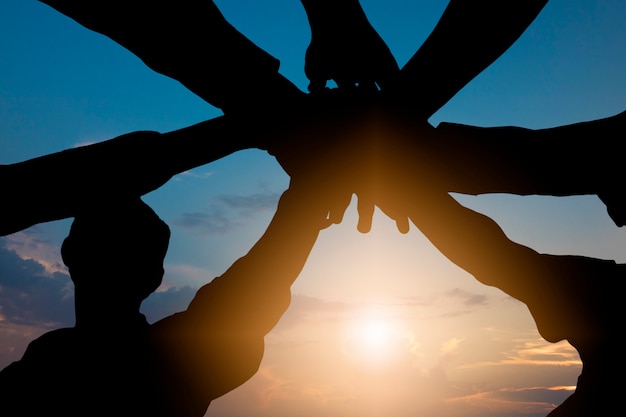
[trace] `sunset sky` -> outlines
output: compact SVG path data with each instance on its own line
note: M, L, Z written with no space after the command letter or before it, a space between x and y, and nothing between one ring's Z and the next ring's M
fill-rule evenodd
M408 235L400 235L392 222L378 212L371 233L363 235L356 231L355 199L341 224L323 231L299 279L292 288L292 305L266 341L266 353L259 372L241 387L216 400L208 410L207 416L396 417L544 416L571 393L581 368L577 352L566 342L548 343L540 337L525 305L494 288L484 286L444 258L414 226ZM90 31L35 0L0 0L0 164L9 164L139 130L171 131L221 115L220 111L192 94L176 81L150 71L139 59L106 37ZM501 58L470 83L429 120L434 126L443 121L482 126L514 125L530 128L544 128L612 116L624 110L626 91L626 1L551 0L531 26ZM141 308L151 322L184 309L197 289L219 275L248 250L264 231L289 180L273 157L251 149L179 175L144 199L172 229L163 285ZM58 251L72 221L68 219L39 225L0 239L0 369L21 357L29 341L50 330L74 325L72 286ZM496 220L510 239L544 253L586 255L626 263L626 228L615 227L597 196L553 197L489 195L477 196L453 195L463 204ZM225 17L250 39L281 61L281 72L304 91L308 82L303 73L304 54L311 35L299 0L215 0ZM402 66L426 38L443 12L448 1L360 0L366 14ZM593 138L571 138L574 146L593 146ZM109 292L124 291L123 283L111 278ZM58 199L65 198L59 183Z

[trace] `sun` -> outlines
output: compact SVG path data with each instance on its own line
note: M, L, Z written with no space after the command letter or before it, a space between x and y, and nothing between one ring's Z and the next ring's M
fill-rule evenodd
M353 363L360 368L379 370L392 367L402 355L403 351L407 344L406 332L403 332L401 323L398 319L386 314L378 312L362 312L346 323L344 336L345 340L344 345L346 354Z
M373 354L380 353L387 349L392 342L393 333L391 324L389 321L382 319L372 319L370 320L365 320L357 326L356 330L358 338L363 349L369 351Z

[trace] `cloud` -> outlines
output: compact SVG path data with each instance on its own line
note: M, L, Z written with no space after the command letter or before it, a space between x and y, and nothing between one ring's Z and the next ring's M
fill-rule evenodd
M459 347L463 341L463 339L457 338L451 338L444 342L441 347L441 356L447 358L455 356L458 353Z
M244 223L242 220L252 217L261 211L274 210L280 195L277 193L259 193L246 196L230 195L224 195L216 197L213 202L203 211L184 213L178 218L174 220L173 224L184 229L192 229L203 234L214 235L222 235L235 228L241 227Z
M275 193L264 194L259 193L247 196L226 195L218 197L218 200L225 204L229 208L253 213L260 210L275 209L279 198L281 194Z
M191 229L199 231L203 234L214 235L221 235L226 233L233 228L240 224L228 216L221 207L212 207L206 212L199 212L183 213L179 218L174 220L173 224L184 229Z
M346 303L332 301L328 301L313 297L300 294L294 294L289 308L272 332L276 333L285 332L299 326L310 324L318 325L321 322L336 322L338 318L347 314L354 308Z
M546 344L546 340L541 339L533 340L519 340L506 362L512 364L532 365L555 366L581 366L580 358L575 348L565 341Z
M193 178L198 179L206 179L214 175L214 171L210 171L200 172L196 170L192 170L194 171L185 171L174 177L177 179L181 176Z
M15 252L23 259L34 259L43 266L46 271L51 274L57 272L67 273L67 269L63 263L61 258L59 245L46 238L42 238L43 233L38 226L34 226L25 230L4 237L0 239L0 245L7 249Z
M560 404L573 393L574 387L532 387L528 388L504 388L488 391L480 391L464 396L449 399L448 403L456 405L466 409L476 409L471 415L494 416L544 416Z
M23 259L13 250L8 249L4 246L5 240L0 240L1 244L0 249L0 319L7 323L37 325L46 328L50 328L73 325L74 320L73 305L73 287L69 276L62 272L49 272L43 264L33 259Z
M541 338L535 338L531 339L521 339L513 340L513 346L507 350L505 358L488 362L479 362L463 365L462 368L474 368L479 367L508 365L562 367L571 367L578 368L583 366L578 353L567 341L563 341L556 343L549 343Z
M488 297L484 294L476 294L456 288L447 292L446 291L446 296L463 300L463 305L468 306L481 306L487 304Z
M196 290L188 286L178 288L173 287L163 291L159 291L152 294L142 303L141 311L151 323L186 309L194 296L195 296Z

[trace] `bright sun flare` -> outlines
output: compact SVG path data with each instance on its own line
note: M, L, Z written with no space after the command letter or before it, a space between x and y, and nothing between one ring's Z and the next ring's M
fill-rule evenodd
M382 320L372 320L363 322L357 330L359 334L359 339L361 342L363 347L374 352L385 349L385 346L391 342L392 332L390 324Z
M347 338L348 354L353 361L360 366L370 367L374 366L378 368L388 366L393 362L395 357L399 355L406 341L401 332L400 327L397 322L390 318L382 316L374 316L365 314L348 325Z

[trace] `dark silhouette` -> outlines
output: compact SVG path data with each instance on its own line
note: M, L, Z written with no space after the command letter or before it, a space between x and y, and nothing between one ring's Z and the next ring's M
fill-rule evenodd
M137 56L152 70L177 80L196 95L227 113L256 112L268 108L267 103L272 102L272 110L287 107L304 94L288 80L278 73L279 61L253 43L230 24L211 0L181 0L174 2L157 2L146 0L134 0L130 6L127 1L117 0L39 0L87 28L110 38Z
M401 69L399 76L394 79L388 89L391 101L427 119L444 105L468 83L501 56L523 33L544 7L548 0L518 0L510 1L488 0L450 0L436 26L414 55Z
M626 203L621 194L621 165L619 139L626 129L626 112L596 120L537 130L511 126L480 127L442 122L435 128L416 115L399 112L385 101L373 99L352 113L336 113L336 124L319 126L317 130L298 132L304 139L273 147L269 152L275 155L288 174L297 173L304 160L326 158L325 166L332 164L357 167L388 147L381 145L389 138L400 142L399 149L409 150L414 165L420 166L433 183L443 190L473 195L495 193L556 196L596 195L605 203L610 218L620 227L626 223ZM366 209L367 200L365 190L361 188L359 228L365 231L369 230L374 203L370 201L370 208ZM594 138L593 146L572 146L573 137ZM360 176L345 171L340 172L345 181L359 181Z
M352 88L356 86L373 90L386 87L399 72L398 64L388 47L369 22L358 0L301 0L307 15L311 31L311 40L306 52L304 72L310 81L308 89L311 93L325 90L327 81L333 80L339 88Z
M116 199L138 197L156 189L167 182L173 175L218 159L240 150L263 145L258 136L253 136L248 124L243 124L224 116L183 129L162 134L154 131L140 131L127 134L100 143L74 148L9 165L0 165L0 179L5 197L11 204L4 205L0 223L0 235L8 235L36 224L76 216L83 206L88 206L107 198ZM59 187L63 188L63 198L58 198ZM40 201L46 201L50 204L42 205Z
M378 141L375 154L370 155L369 161L361 164L363 172L359 199L364 198L367 203L374 201L387 215L398 222L400 231L408 232L408 217L448 259L471 274L483 284L496 287L526 304L542 337L551 342L566 340L579 352L583 367L575 393L551 413L550 417L563 416L588 416L597 414L599 404L612 409L611 404L617 405L619 400L618 390L609 376L624 372L619 360L617 342L624 317L620 302L621 296L616 287L626 274L626 264L617 264L613 261L577 256L540 254L529 248L509 240L493 220L460 205L441 186L446 180L439 181L441 173L424 164L415 163L425 155L415 155L412 148L403 146L408 142L394 140L388 135L385 141Z
M234 263L224 274L199 289L187 310L149 325L139 310L141 302L160 285L163 274L163 263L170 234L169 229L148 206L138 199L126 201L102 201L77 216L62 247L62 255L75 285L76 327L56 330L45 334L30 344L21 360L13 363L0 372L1 412L3 416L35 416L53 414L73 416L98 415L203 416L211 401L245 382L256 372L263 355L264 337L275 325L290 303L290 287L302 268L320 230L331 224L327 214L332 197L325 197L308 185L292 185L281 197L276 213L266 232L247 254Z
M511 2L451 0L430 36L401 71L387 46L370 24L358 1L302 0L313 33L304 64L310 92L327 91L326 82L333 79L340 88L331 93L306 95L278 73L279 62L231 26L211 0L169 3L108 1L40 0L84 26L106 36L135 54L151 69L176 80L227 115L170 133L136 132L97 144L0 167L0 178L6 201L0 221L0 236L46 221L76 217L62 253L76 287L76 327L50 332L30 344L23 358L0 372L3 415L43 415L53 410L66 415L114 415L202 416L212 400L238 386L255 373L263 353L263 337L273 327L289 304L289 287L297 277L321 228L340 221L352 191L358 193L359 230L368 232L376 203L406 232L412 220L448 258L486 284L495 286L527 304L542 336L552 342L566 339L579 351L584 367L575 393L550 416L591 415L598 403L614 403L619 396L606 377L617 369L615 340L621 320L617 291L610 291L626 266L590 257L543 255L507 239L494 221L459 205L446 192L563 195L597 194L607 206L608 213L618 226L626 225L626 204L620 193L621 163L615 137L624 131L626 112L604 119L540 130L511 127L484 128L446 123L434 128L425 121L463 87L507 50L542 10L548 0L528 0ZM265 235L223 275L201 288L187 310L150 325L139 311L140 304L161 282L169 229L138 197L158 188L174 175L249 147L263 149L276 157L292 180ZM578 137L593 138L593 146L571 146ZM59 186L64 188L64 199L55 198ZM42 208L40 200L55 202ZM68 393L71 400L59 403Z
M308 96L293 105L290 110L268 115L222 116L171 132L137 131L95 144L66 150L13 164L0 165L0 181L5 199L12 202L3 206L0 218L0 236L11 234L39 223L73 217L84 207L104 199L137 198L157 189L177 174L212 162L241 150L250 149L266 150L278 157L286 160L301 150L318 146L318 142L331 143L337 135L334 131L345 131L355 124L355 116L370 104L360 98L334 91L320 96ZM58 198L59 185L63 190L63 198ZM40 201L48 201L44 206ZM317 136L310 132L318 132Z
M622 179L619 139L626 130L626 111L607 118L538 130L507 126L487 128L441 122L436 129L417 116L395 112L393 108L371 106L368 117L362 118L363 130L371 132L361 145L353 144L355 158L369 158L358 148L370 148L379 149L384 138L393 137L402 142L401 149L410 149L414 164L424 167L424 173L442 190L474 195L492 193L503 193L521 195L567 196L576 195L596 195L605 203L609 215L617 226L626 225L626 201L622 195ZM359 228L367 231L372 217L365 214L366 210L363 202ZM572 138L593 138L593 145L583 146L572 146ZM368 211L373 214L373 203Z

